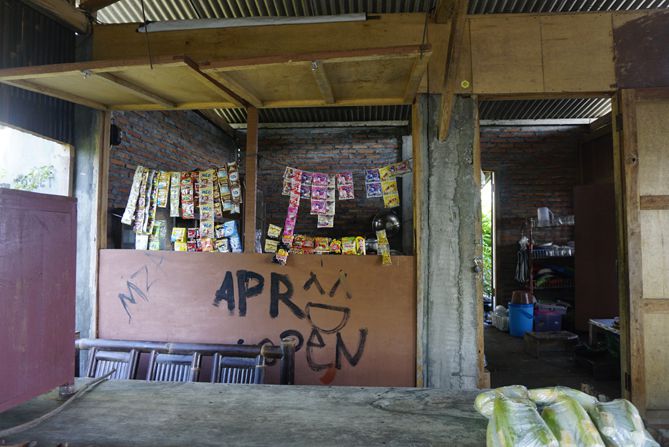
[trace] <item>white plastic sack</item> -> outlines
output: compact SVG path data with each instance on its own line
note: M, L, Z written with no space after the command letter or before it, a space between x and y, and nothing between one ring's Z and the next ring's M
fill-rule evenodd
M558 441L530 402L517 401L498 394L493 403L493 410L487 428L487 447L559 447Z
M543 409L542 417L557 439L559 443L560 447L606 447L597 429L585 410L578 401L570 397L564 395L557 398L555 402Z
M599 431L607 446L616 447L659 447L659 445L645 429L643 422L635 406L630 402L624 399L617 399L610 402L597 403L589 413L592 419Z
M539 406L551 405L557 402L560 397L566 396L575 400L588 412L592 410L598 401L595 397L569 387L557 386L555 387L541 388L529 390L528 393L530 399Z
M476 397L474 405L477 411L488 419L492 416L494 403L495 399L499 396L504 396L511 399L530 402L527 387L520 385L512 385L510 386L502 387L494 389L481 393Z

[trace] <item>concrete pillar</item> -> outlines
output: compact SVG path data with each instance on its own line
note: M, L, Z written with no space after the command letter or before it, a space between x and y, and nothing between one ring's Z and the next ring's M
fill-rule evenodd
M75 106L74 146L75 150L74 189L77 200L77 245L76 298L76 329L83 338L96 336L97 296L97 273L99 248L105 243L106 231L104 213L106 209L107 185L103 180L106 176L107 165L105 161L107 152L105 148L107 143L108 114L80 106ZM81 364L85 365L86 359L85 352L81 352Z
M418 270L418 385L451 389L476 389L478 379L476 274L474 270L474 259L476 255L476 229L480 213L480 192L474 179L473 153L475 134L474 99L461 97L456 98L448 139L440 143L437 138L439 124L440 100L439 95L421 95L417 100L414 116L414 144L419 144L421 153L415 156L417 199L416 207L421 216L417 224Z
M413 243L414 244L413 236L414 232L413 223L413 172L401 177L402 200L401 204L402 210L402 224L401 228L402 236L402 250L405 255L412 255L414 251ZM413 150L412 145L412 136L401 136L402 152L401 160L407 160L412 159Z

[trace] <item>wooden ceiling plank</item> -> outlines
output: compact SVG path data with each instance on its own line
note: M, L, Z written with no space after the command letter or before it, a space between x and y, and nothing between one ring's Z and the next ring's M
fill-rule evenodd
M324 101L327 104L335 104L335 98L333 93L332 86L329 80L324 66L322 61L317 60L311 62L311 70Z
M427 68L431 54L429 52L417 57L412 67L406 86L404 93L404 101L408 103L412 103L416 95L422 79Z
M65 0L22 0L27 4L39 10L39 11L74 30L80 33L87 34L90 30L90 23L88 17L81 11Z
M361 49L340 51L330 51L311 53L280 55L238 59L231 59L214 61L202 66L206 69L216 69L216 71L230 70L234 70L256 66L278 65L301 64L310 63L315 60L326 61L329 63L369 61L409 58L431 50L431 45L409 45L403 46Z
M434 22L443 24L449 22L453 17L456 12L457 0L439 0L439 1L433 13Z
M61 99L96 109L101 110L109 110L109 106L95 101L84 98L74 94L68 93L37 84L24 80L18 80L8 81L2 80L0 82L20 88L43 94Z
M457 86L457 75L467 14L468 4L468 0L457 0L456 12L451 21L451 34L449 39L448 52L446 63L446 76L444 84L444 90L442 95L441 116L438 134L438 138L442 141L447 137L450 124L455 93Z
M169 108L175 108L177 104L141 87L115 75L110 73L94 73L94 76L107 81L114 85L134 94L142 98Z
M228 88L250 104L257 108L263 108L263 101L254 93L252 91L233 79L230 75L212 70L203 70L203 72L210 74Z
M188 58L184 58L184 61L196 79L212 91L233 103L238 107L245 107L249 105L247 102L210 75L201 70L198 64Z
M85 10L89 12L94 12L107 7L119 1L120 0L82 0L79 5L79 8Z

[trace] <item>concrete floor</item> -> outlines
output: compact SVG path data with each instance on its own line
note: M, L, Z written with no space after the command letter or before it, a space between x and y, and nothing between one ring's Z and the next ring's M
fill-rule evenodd
M581 389L581 384L587 384L593 387L597 394L604 394L612 399L620 396L620 384L618 380L599 381L594 379L588 371L575 365L573 355L564 353L545 353L538 359L524 352L524 343L523 338L509 336L509 332L502 332L491 326L487 326L484 331L485 343L485 352L488 369L491 373L491 387L497 387L515 384L520 384L531 388L560 385Z
M484 446L487 421L472 408L477 391L451 392L434 389L245 385L148 383L143 381L108 381L92 390L53 418L28 431L0 440L0 445L36 440L38 447L67 442L69 447L84 446L300 446L428 446L435 445ZM59 404L52 393L0 414L0 430L31 420L45 413Z

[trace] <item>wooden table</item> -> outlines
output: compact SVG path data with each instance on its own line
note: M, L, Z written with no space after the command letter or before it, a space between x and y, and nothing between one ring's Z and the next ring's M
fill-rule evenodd
M598 334L608 332L613 334L619 337L620 331L613 326L614 319L589 319L589 345L594 346Z
M36 440L39 446L68 442L69 446L248 446L346 446L411 445L484 446L487 421L472 408L477 391L452 392L435 389L245 385L151 383L140 381L108 381L95 388L53 418L28 431L4 439L7 444ZM0 430L31 420L58 406L56 393L50 393L0 414Z

